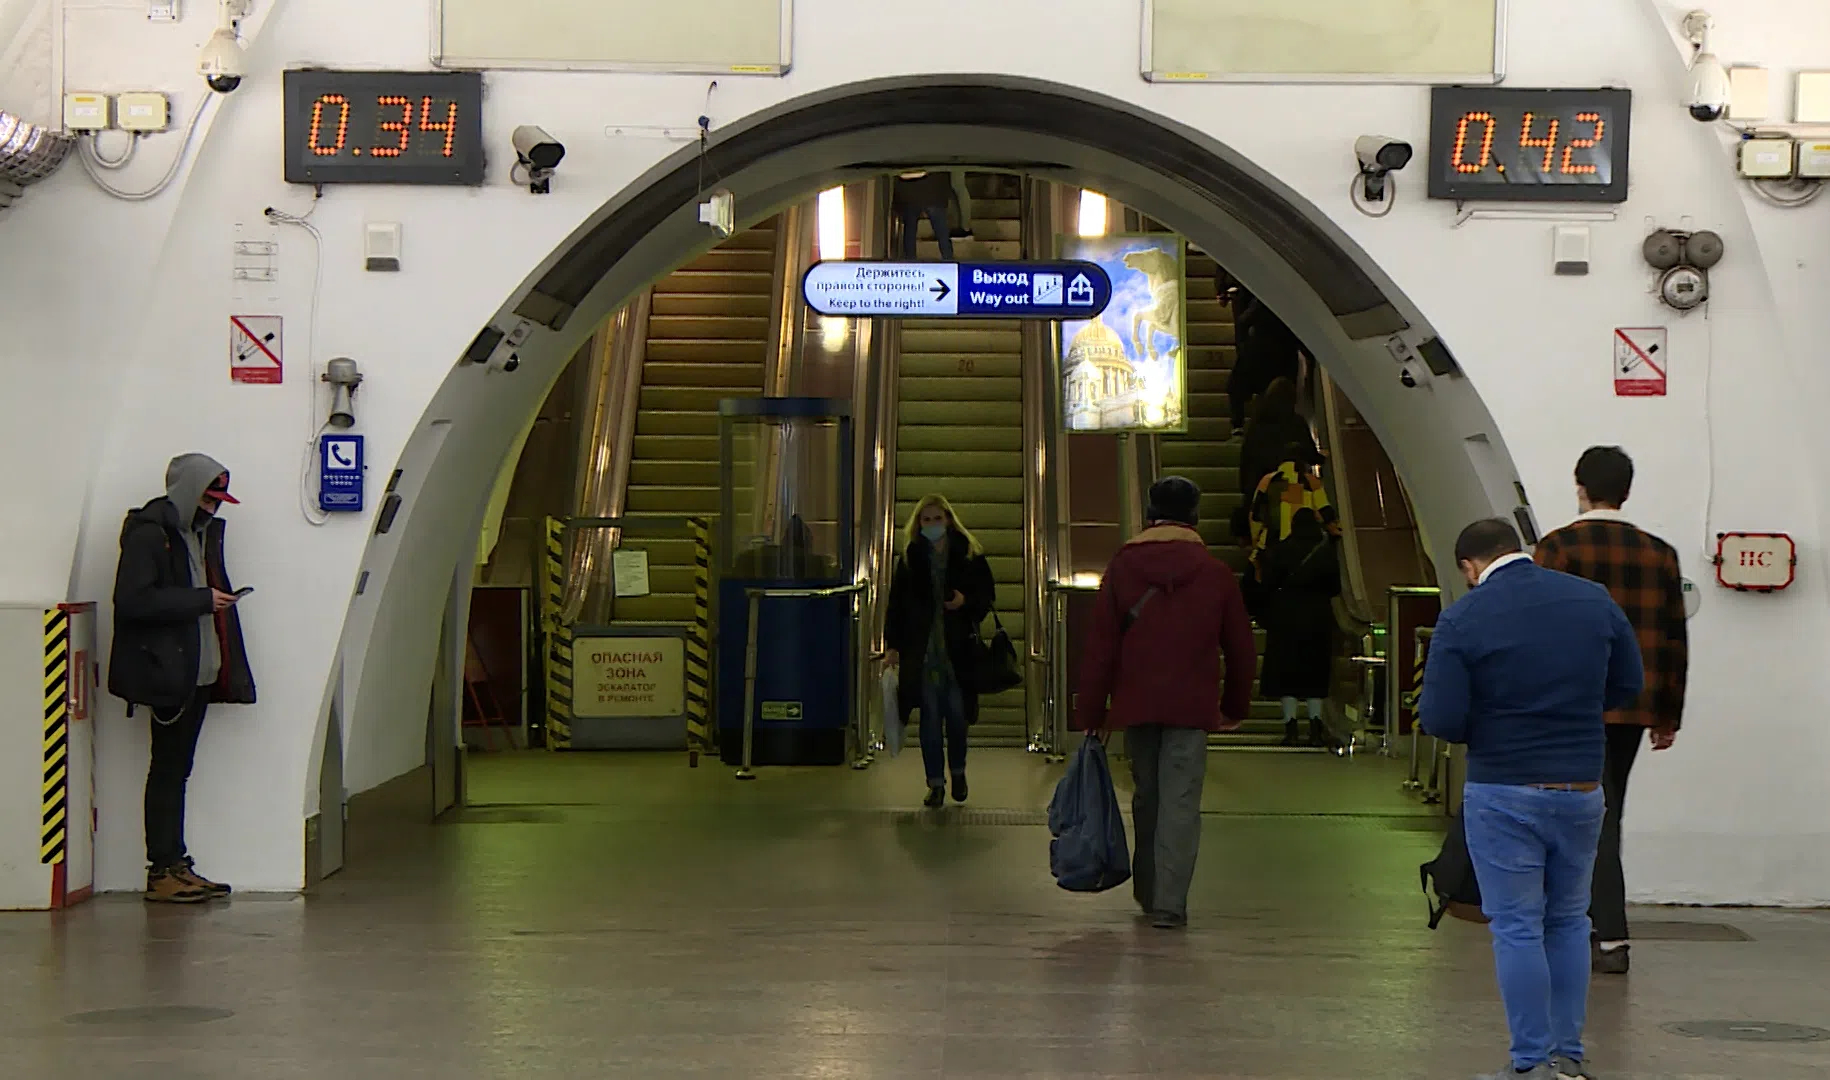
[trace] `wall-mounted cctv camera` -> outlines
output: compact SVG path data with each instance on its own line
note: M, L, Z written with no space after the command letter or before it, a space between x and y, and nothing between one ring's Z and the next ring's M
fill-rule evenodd
M535 194L549 194L551 189L551 178L567 152L561 143L539 126L521 125L513 131L513 141L519 168L525 170L529 191Z
M1361 178L1360 185L1363 198L1370 202L1384 202L1387 197L1389 173L1405 169L1414 154L1411 144L1402 140L1378 135L1364 135L1355 140L1355 151L1359 163Z
M219 24L205 44L198 60L198 71L212 91L224 94L232 93L239 88L246 73L244 52L239 41L239 23L248 13L250 0L221 0Z
M1727 112L1731 96L1731 86L1727 70L1710 48L1709 36L1713 26L1713 19L1708 13L1700 10L1686 14L1683 25L1684 33L1696 50L1687 85L1685 104L1691 117L1700 122L1713 122L1721 119Z
M712 194L708 199L699 205L699 221L714 228L721 236L727 238L733 235L735 230L735 195L728 191L722 190Z
M534 324L522 318L511 330L506 331L494 326L486 326L473 341L463 357L467 363L485 365L490 372L514 373L521 365L519 350L531 336Z

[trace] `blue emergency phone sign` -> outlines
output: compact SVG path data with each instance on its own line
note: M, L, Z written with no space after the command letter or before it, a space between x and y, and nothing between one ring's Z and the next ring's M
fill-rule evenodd
M803 278L803 299L819 315L837 317L994 317L1081 321L1101 315L1112 300L1112 281L1099 265L1086 261L958 263L932 262L834 261L814 263Z
M319 505L324 512L358 512L364 509L364 439L362 435L321 435L319 444L320 464Z

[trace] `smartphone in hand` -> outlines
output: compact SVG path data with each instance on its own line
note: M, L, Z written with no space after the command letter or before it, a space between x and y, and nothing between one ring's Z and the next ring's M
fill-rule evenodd
M251 586L245 586L236 590L232 595L238 600L247 596L256 590Z

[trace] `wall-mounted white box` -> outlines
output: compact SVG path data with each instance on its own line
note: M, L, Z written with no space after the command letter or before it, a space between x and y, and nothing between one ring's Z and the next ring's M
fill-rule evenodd
M1818 141L1806 140L1798 143L1796 175L1801 178L1820 179L1830 178L1830 141Z
M1741 176L1752 179L1784 179L1792 176L1794 167L1794 144L1790 138L1755 138L1743 140L1740 144L1738 169Z
M1768 118L1770 110L1770 76L1767 69L1758 67L1735 67L1728 70L1731 91L1728 118L1735 121L1760 121Z
M1800 72L1796 77L1795 100L1793 121L1799 123L1830 123L1830 72Z
M96 93L78 92L66 94L64 101L64 124L66 129L73 132L91 132L108 130L112 125L112 101L108 95Z
M155 92L118 94L115 103L116 126L125 131L140 133L155 133L165 131L169 125L170 115L169 101L164 94Z

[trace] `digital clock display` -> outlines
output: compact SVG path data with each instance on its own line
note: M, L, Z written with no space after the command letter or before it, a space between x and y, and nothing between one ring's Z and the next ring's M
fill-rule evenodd
M485 160L482 143L482 74L475 72L345 72L318 70L290 70L284 73L286 182L309 184L369 184L482 185Z
M1492 87L1436 87L1432 93L1429 163L1429 196L1440 200L1622 202L1627 198L1631 92L1623 89L1547 90Z

